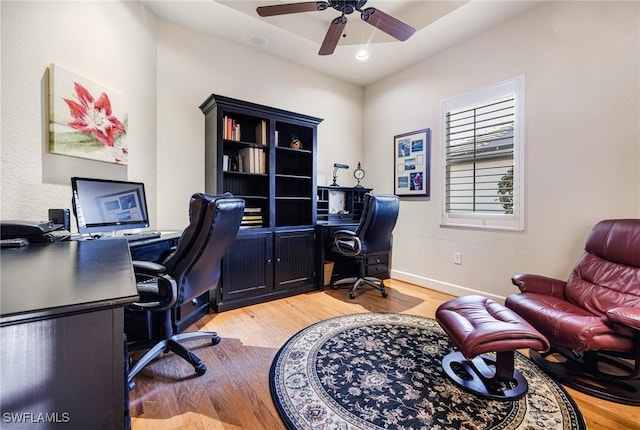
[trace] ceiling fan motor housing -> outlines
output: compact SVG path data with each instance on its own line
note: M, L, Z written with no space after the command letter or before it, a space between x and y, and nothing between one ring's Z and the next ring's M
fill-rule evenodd
M329 1L331 7L341 12L346 15L350 14L357 10L361 10L362 7L366 4L367 0L346 0L342 1L338 0L333 1Z

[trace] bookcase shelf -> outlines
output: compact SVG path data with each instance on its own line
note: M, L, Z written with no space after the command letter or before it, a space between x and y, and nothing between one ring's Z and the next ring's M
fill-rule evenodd
M316 220L316 166L317 128L322 119L306 115L213 94L199 106L205 117L205 192L211 194L229 192L245 200L250 213L246 211L242 227L234 244L223 260L221 281L212 305L216 310L224 310L312 290L316 288L315 228Z

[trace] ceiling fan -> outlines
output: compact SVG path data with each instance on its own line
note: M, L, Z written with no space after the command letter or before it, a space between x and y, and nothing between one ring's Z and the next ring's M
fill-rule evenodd
M324 39L319 51L319 55L329 55L333 53L347 23L347 16L355 11L360 12L362 20L395 38L401 41L405 41L415 32L414 28L391 16L373 7L362 9L368 0L332 0L328 1L313 1L297 3L281 4L257 7L258 16L264 17L302 12L321 11L332 8L343 14L333 20Z

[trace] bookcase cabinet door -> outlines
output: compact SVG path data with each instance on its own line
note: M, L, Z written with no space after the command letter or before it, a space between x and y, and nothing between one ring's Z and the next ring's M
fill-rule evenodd
M271 232L253 232L249 233L241 232L223 259L223 269L218 296L221 301L233 301L248 297L266 294L273 290L273 237Z
M315 269L314 265L315 253L315 236L314 229L307 229L294 231L281 232L275 233L275 290L285 290L300 287L309 286L313 286L315 282Z

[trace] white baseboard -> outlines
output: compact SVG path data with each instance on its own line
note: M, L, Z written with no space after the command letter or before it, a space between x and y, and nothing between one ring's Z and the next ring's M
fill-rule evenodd
M396 279L420 286L456 296L459 296L475 294L490 298L496 301L504 304L505 297L477 290L471 288L444 282L434 279L396 270L391 270L391 278Z

